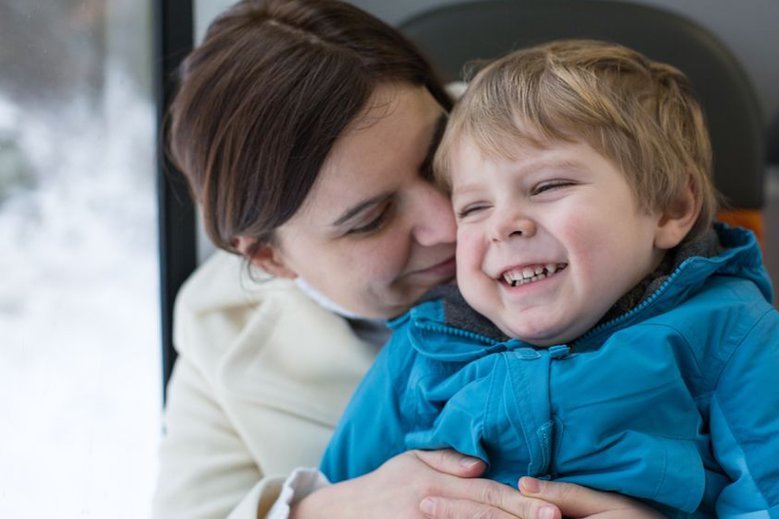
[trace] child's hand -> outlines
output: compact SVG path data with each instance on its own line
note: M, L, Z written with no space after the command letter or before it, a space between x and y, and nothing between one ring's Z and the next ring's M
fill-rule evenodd
M618 494L593 490L586 487L568 483L545 481L527 477L522 477L519 482L519 489L523 495L543 500L557 505L566 517L577 518L608 519L624 518L645 519L661 519L665 517L658 512L634 500ZM548 516L536 516L540 519ZM549 518L555 517L550 514Z

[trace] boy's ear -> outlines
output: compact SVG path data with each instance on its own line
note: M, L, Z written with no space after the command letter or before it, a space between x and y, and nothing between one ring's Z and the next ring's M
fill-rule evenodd
M275 277L294 279L298 277L296 273L288 267L278 247L270 244L261 244L252 253L250 260L252 264ZM237 250L246 256L255 240L244 236L239 236L234 239L234 244Z
M686 186L671 205L662 213L658 221L654 244L659 249L668 250L678 245L687 235L694 225L700 212L701 207L691 177Z

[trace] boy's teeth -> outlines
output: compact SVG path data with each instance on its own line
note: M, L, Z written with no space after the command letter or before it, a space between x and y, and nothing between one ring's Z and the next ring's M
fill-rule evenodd
M552 275L559 270L561 270L564 266L558 267L558 265L550 263L542 266L538 265L533 267L525 267L520 270L514 270L508 271L503 274L504 281L511 286L515 286L541 280Z

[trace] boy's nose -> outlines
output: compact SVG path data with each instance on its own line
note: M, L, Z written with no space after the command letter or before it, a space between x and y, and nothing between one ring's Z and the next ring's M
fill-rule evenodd
M536 231L536 225L529 217L514 213L496 217L496 221L493 227L491 240L494 242L501 242L516 238L528 238L533 236Z

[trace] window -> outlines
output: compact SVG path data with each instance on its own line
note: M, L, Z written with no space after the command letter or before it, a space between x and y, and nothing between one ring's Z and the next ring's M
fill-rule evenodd
M0 385L5 403L0 424L0 517L85 517L146 518L155 478L156 451L160 428L159 315L155 189L156 120L151 90L151 2L134 0L6 0L0 6L0 34L4 35L0 58L0 221Z

